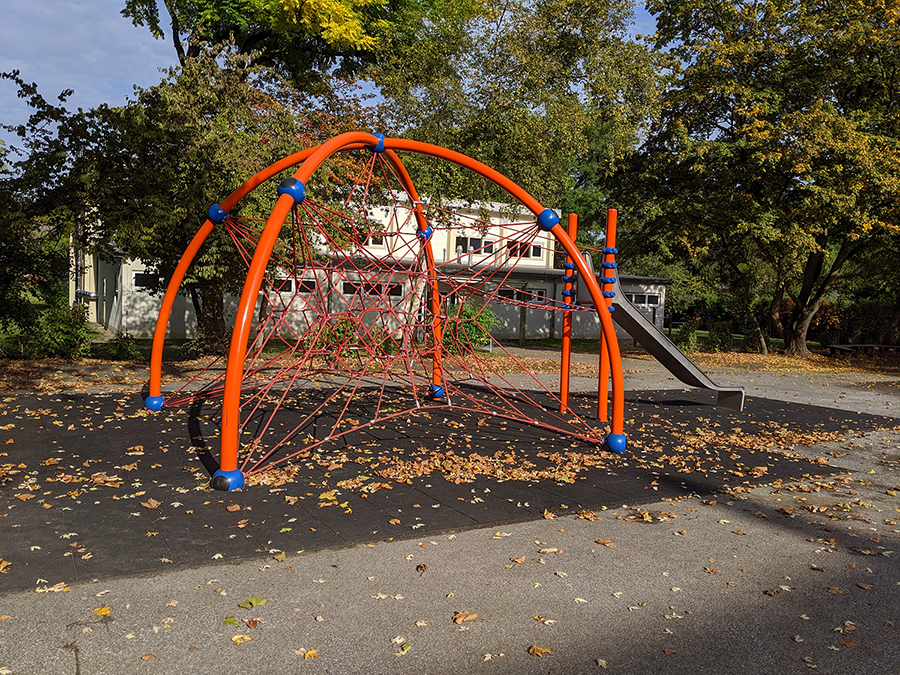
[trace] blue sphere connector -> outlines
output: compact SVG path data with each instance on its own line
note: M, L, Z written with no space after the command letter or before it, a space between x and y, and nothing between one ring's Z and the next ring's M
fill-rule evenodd
M385 152L384 142L386 137L382 134L373 132L373 136L378 139L378 143L372 147L372 151L379 154Z
M436 385L431 384L429 390L429 395L432 399L437 400L444 398L445 394L444 386Z
M605 284L610 284L615 283L615 279L616 278L612 277L603 276L602 278L601 276L601 282Z
M156 412L160 410L164 407L165 401L163 396L149 396L144 401L144 406L149 410Z
M294 201L294 205L301 203L306 197L304 184L295 178L290 177L283 180L279 185L277 192L279 196L286 194L290 195Z
M621 454L625 452L627 445L627 440L625 434L615 434L611 433L605 438L603 446L606 449L617 454Z
M615 262L601 262L601 267L605 269L616 269L617 267L617 263Z
M431 238L433 234L433 229L430 225L424 230L417 230L416 235L422 243L428 242Z
M219 204L215 204L208 209L208 219L212 222L216 224L220 224L224 222L225 218L229 215Z
M572 270L576 269L576 264L567 262L563 264L563 268L568 270Z
M576 295L576 291L572 290L563 290L561 294L565 297L573 297Z
M214 489L222 491L232 491L243 488L245 480L242 472L238 469L230 471L225 471L219 470L214 473L211 479L211 485Z
M559 218L551 209L547 208L538 215L537 222L540 228L546 231L551 231L559 222Z
M604 298L613 298L616 296L615 292L611 291L602 291L602 294Z
M605 254L616 254L618 253L618 249L614 247L604 247L601 251Z
M563 276L561 280L565 283L573 283L577 280L575 276Z

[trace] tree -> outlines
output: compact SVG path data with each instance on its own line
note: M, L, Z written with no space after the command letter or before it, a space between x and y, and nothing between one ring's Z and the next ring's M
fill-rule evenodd
M68 241L79 199L79 186L69 178L74 148L68 147L61 137L79 126L79 118L64 107L71 90L62 91L56 104L49 102L39 93L36 85L22 80L18 71L0 73L0 78L10 80L18 86L20 98L26 99L33 112L24 124L1 127L15 136L10 146L0 142L0 328L27 332L33 330L38 318L32 300L39 300L55 305L66 305L59 291L61 285L67 287Z
M631 149L654 101L653 63L646 50L626 37L631 4L623 0L503 0L487 7L468 2L438 14L420 10L408 13L403 23L411 33L399 36L379 52L374 78L385 98L386 115L394 132L464 152L510 177L545 203L560 207L575 184L586 193L602 189L602 179ZM410 158L410 169L421 191L434 198L505 199L486 184L448 166L423 158Z
M388 39L396 27L396 17L407 4L406 0L231 0L126 0L122 14L138 26L146 26L156 38L171 38L181 67L222 42L231 41L236 52L252 58L252 63L272 68L304 89L316 89L328 84L332 74L353 75L372 60L374 47L381 41Z
M765 264L771 285L770 321L785 340L785 352L805 354L808 327L850 259L878 243L881 235L898 229L898 198L900 194L900 140L894 84L900 63L898 3L864 0L852 6L833 1L785 0L763 3L746 0L732 2L651 0L647 8L658 18L654 45L672 57L662 116L643 145L629 192L645 197L642 224L645 232L664 233L673 247L680 246L684 254L727 259L737 271Z
M118 109L102 106L86 114L93 144L79 157L71 172L85 184L84 210L80 231L81 245L111 256L124 254L142 261L163 276L169 276L210 208L262 168L302 148L313 146L340 132L366 126L365 112L351 96L342 98L333 91L321 98L296 91L266 68L248 65L249 59L224 47L222 53L202 53L181 68L171 70L160 84L137 92L137 97ZM228 345L223 306L225 293L240 293L246 267L224 228L216 228L206 241L185 279L198 317L201 348L215 352ZM232 213L236 215L265 218L275 200L275 182L246 196Z

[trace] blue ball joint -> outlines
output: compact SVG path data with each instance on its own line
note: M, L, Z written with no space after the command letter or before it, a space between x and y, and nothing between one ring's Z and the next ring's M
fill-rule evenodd
M149 396L144 401L144 405L146 409L156 412L161 410L164 406L165 400L163 396Z
M433 228L429 225L425 230L417 230L416 235L422 243L426 243L430 240L434 232Z
M378 133L371 134L377 139L378 139L378 143L372 147L372 151L379 154L385 152L384 142L386 137L382 134Z
M437 385L431 385L429 389L429 395L432 400L442 400L445 396L445 390L443 386Z
M304 184L295 178L290 177L283 180L279 185L277 192L279 196L286 194L290 195L294 201L294 205L301 203L306 197Z
M219 224L223 223L225 219L229 214L218 204L215 204L208 209L208 218L212 223Z
M617 454L621 454L625 452L627 445L626 435L622 434L611 434L607 435L603 444L603 448Z
M537 216L537 223L542 230L550 232L559 222L559 217L549 208L544 210Z
M220 470L213 474L211 481L211 485L214 489L222 491L232 491L243 488L245 480L242 472L238 469L230 471L224 471Z

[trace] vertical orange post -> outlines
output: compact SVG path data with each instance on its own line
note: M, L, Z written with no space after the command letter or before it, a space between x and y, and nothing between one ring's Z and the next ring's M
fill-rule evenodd
M568 403L570 379L571 339L573 318L571 309L565 309L563 313L562 348L560 379L560 414L568 411ZM575 266L570 256L568 255L564 266L565 272L564 281L563 302L566 307L571 307L574 293L574 272ZM576 241L577 229L577 214L568 214L568 234L572 242Z
M617 210L609 208L607 218L607 230L601 268L602 269L601 286L604 296L604 301L607 307L612 306L612 298L606 295L611 292L612 283L603 280L609 278L615 268L615 249ZM608 399L610 368L610 360L609 345L604 334L601 333L599 358L600 356L598 390L598 419L604 422L608 421Z

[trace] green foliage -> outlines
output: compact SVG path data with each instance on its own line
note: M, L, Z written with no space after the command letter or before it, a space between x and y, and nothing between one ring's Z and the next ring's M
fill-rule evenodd
M708 347L710 351L717 352L728 352L732 350L734 345L731 330L731 321L718 321L713 324L708 333Z
M682 350L686 352L696 352L699 348L699 340L696 333L700 325L699 320L693 319L683 323L678 329L673 337L673 342Z
M37 345L37 356L56 356L69 359L88 355L90 348L90 341L92 333L87 320L87 308L80 304L75 304L70 307L52 307L41 315L38 326L38 333L32 337Z
M603 178L631 150L654 99L655 81L650 54L627 38L626 27L631 5L621 0L503 0L495 4L463 3L453 12L412 11L406 23L415 29L385 45L372 76L384 95L389 124L400 134L460 151L505 174L546 204L560 205L573 185L584 194L584 205L603 199ZM465 171L423 158L410 158L410 170L421 192L435 199L509 200L490 183L470 177Z
M389 36L396 27L397 17L408 2L379 0L206 0L125 0L122 14L138 26L146 26L156 38L168 38L172 43L182 66L199 57L209 54L211 45L233 40L232 51L252 58L254 64L272 68L306 89L327 86L331 74L351 75L372 61L374 47Z
M119 361L135 361L143 358L143 354L134 337L126 333L119 332L115 337L107 346L101 355L107 359Z
M756 288L766 283L770 294L770 321L785 339L787 352L805 353L805 335L821 304L838 282L848 261L900 227L900 125L894 97L894 74L899 66L897 6L868 0L851 5L796 0L781 3L651 0L647 8L658 18L654 44L672 57L661 117L648 136L638 163L623 178L626 194L644 198L637 215L648 238L664 237L672 248L730 269L729 282ZM735 286L745 309L755 302Z
M502 325L496 314L485 306L478 307L469 302L447 306L447 317L443 330L443 346L449 353L456 354L469 353L474 350L488 345L491 341L490 331Z

